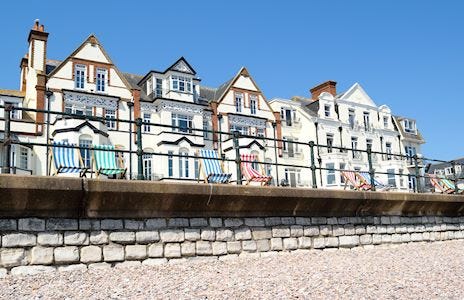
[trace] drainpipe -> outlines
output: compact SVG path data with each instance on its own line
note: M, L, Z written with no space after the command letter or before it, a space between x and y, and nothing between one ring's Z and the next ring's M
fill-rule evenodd
M340 138L340 148L344 148L343 147L343 143L342 132L342 128L343 130L342 126L340 126L338 127ZM339 152L344 152L342 151L344 150L340 149Z
M320 156L319 138L318 129L318 122L315 122L316 136L317 151L318 155L318 160L317 158L319 165L320 180L320 184L321 188L323 186L322 175L322 169L321 171L322 163L322 158Z
M129 174L129 180L131 179L132 175L132 128L133 124L132 123L133 117L132 113L134 104L133 102L128 102L127 104L129 108L129 116L130 120L129 127L129 169L130 167Z
M50 150L50 146L49 148L50 140L49 142L50 136L50 102L51 100L50 99L53 94L54 93L47 89L46 93L47 103L47 120L46 125L47 123L46 142L47 146L46 153L46 175L49 176L50 174L49 158Z

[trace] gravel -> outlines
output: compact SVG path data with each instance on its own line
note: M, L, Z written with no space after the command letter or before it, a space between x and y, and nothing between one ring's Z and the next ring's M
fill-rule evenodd
M464 298L464 241L448 241L450 242L418 243L391 246L384 246L324 251L299 251L266 257L244 257L232 258L226 261L209 261L193 260L181 261L177 264L166 264L159 266L141 266L129 268L95 269L87 271L58 272L22 277L9 275L0 280L0 297L10 299L60 299L64 298L71 299L87 298L96 299L218 299L257 298L263 299L286 298L334 298L347 299L360 298L381 299Z

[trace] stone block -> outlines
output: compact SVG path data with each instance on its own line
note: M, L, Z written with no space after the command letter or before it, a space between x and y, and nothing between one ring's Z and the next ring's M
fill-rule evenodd
M286 226L275 226L277 227L272 227L272 237L282 238L283 237L290 237L290 228Z
M195 256L196 252L196 244L193 242L185 242L181 244L181 255L184 256L189 256L187 257Z
M145 223L145 227L147 230L160 229L167 227L167 224L166 219L162 218L154 218L150 219L147 219Z
M109 242L109 238L107 232L103 231L92 231L91 230L89 239L91 244L97 245L106 244Z
M238 218L228 218L224 220L225 227L238 227L242 225L243 225L243 220Z
M218 260L223 261L229 261L237 259L239 256L236 254L229 254L227 255L226 255L218 257Z
M270 246L271 250L279 251L283 250L283 245L282 238L272 238L270 241Z
M165 264L169 263L167 262L169 261L165 258L149 258L151 259L147 259L142 262L142 265L151 266L157 266Z
M193 227L207 227L208 225L208 220L205 218L190 218L190 226Z
M212 255L212 247L211 242L205 241L197 241L196 244L196 251L197 255Z
M359 238L360 244L363 245L368 245L372 244L372 236L368 234L364 234L366 235L361 235Z
M395 244L403 243L402 242L401 234L395 234L397 233L391 235L391 242Z
M341 236L345 234L345 230L343 225L333 225L332 228L332 235L335 236Z
M337 239L339 239L339 245L340 247L344 247L351 248L359 245L360 241L360 240L359 236L353 235L351 236L341 236Z
M136 242L140 244L146 244L150 243L157 242L160 240L160 236L158 231L138 231L134 234L136 234Z
M387 227L384 225L378 225L377 228L377 233L379 234L383 234L387 233Z
M361 235L366 234L366 229L364 225L359 225L355 226L355 234L357 235Z
M122 245L118 245L114 244L112 245L107 245L103 246L103 258L105 262L110 262L123 261L125 253L124 248Z
M9 234L3 235L2 240L2 248L22 247L35 246L36 244L36 235L32 234L20 233L13 233Z
M235 239L238 241L243 240L247 240L251 239L251 232L250 228L246 227L240 227L235 229L234 228L235 234Z
M21 248L13 248L9 249L2 249L0 253L0 257L1 265L4 267L11 267L23 265L27 264L28 261L25 250Z
M45 220L40 219L36 218L23 218L18 220L18 230L21 231L44 231L45 229Z
M227 243L225 242L213 242L212 245L212 249L213 255L223 255L227 254Z
M168 226L171 227L187 227L189 226L189 222L188 218L172 218L168 219Z
M166 242L182 242L185 240L184 231L180 229L162 229L164 230L160 230L160 235L161 241Z
M392 240L391 235L385 234L384 233L381 237L381 243L383 244L387 244L391 243Z
M337 219L339 225L351 224L350 223L350 218L348 217L338 217L338 221Z
M222 218L209 218L209 225L214 228L221 227L223 226Z
M347 235L354 235L356 234L355 230L355 226L351 224L346 224L348 225L344 225L344 232L345 230L344 234Z
M88 269L86 264L74 264L72 265L58 266L57 268L58 272L74 272L78 271L83 272L88 270L86 269Z
M339 238L337 237L327 237L325 238L324 239L325 247L338 247L339 245Z
M360 224L362 224L362 220L361 217L349 217L349 224L355 225Z
M280 225L282 224L281 219L280 217L268 217L264 219L265 223L265 226L275 226Z
M240 253L242 252L242 248L241 243L240 241L234 241L232 242L227 242L227 249L228 253L234 254L236 253Z
M37 244L43 246L59 246L63 245L63 234L59 232L39 232L37 235Z
M304 234L303 226L299 225L294 225L290 226L290 236L293 237L302 237Z
M417 225L415 227L415 232L425 232L426 230L425 225L421 224ZM454 227L455 224L450 224ZM451 229L454 230L458 230L456 229Z
M54 255L54 248L48 247L44 247L36 246L31 249L31 256L30 254L31 260L31 264L36 265L48 265L53 263Z
M257 251L260 252L265 252L270 250L270 244L269 240L265 239L266 240L257 240L256 243Z
M219 241L230 241L234 240L234 231L230 229L226 228L219 228L221 229L216 229L216 240Z
M310 237L299 237L298 240L298 248L301 249L307 249L311 248L312 244L312 241Z
M270 228L262 227L253 227L252 230L252 236L254 240L267 239L273 238L272 237L272 232Z
M93 263L88 265L88 269L90 270L94 270L109 269L111 268L111 264L105 262L102 262L98 263Z
M0 232L11 231L13 231L17 230L17 221L14 219L0 219Z
M59 230L78 230L78 220L76 219L67 219L55 218L51 218L46 220L46 230L54 231Z
M261 227L265 226L265 222L263 218L246 218L245 217L244 222L246 226L255 227Z
M314 225L323 225L327 224L327 218L325 217L312 217L311 219L311 223Z
M382 243L382 235L378 234L373 234L372 237L372 244L377 245Z
M135 232L128 232L122 231L120 232L112 232L109 234L109 238L112 242L120 244L127 244L134 243L135 241Z
M316 249L321 249L325 248L325 242L324 238L320 237L318 237L313 239L313 247Z
M401 237L403 243L406 243L411 241L410 234L408 233L404 234L402 234Z
M147 246L145 245L127 245L125 248L125 259L128 260L141 260L147 258Z
M51 266L19 266L11 269L10 274L14 276L24 276L35 275L45 273L55 272L56 268Z
M386 233L388 234L392 234L396 232L395 226L393 225L387 225L386 228Z
M201 239L201 234L200 229L192 228L185 228L184 231L184 236L185 240L190 241L196 241Z
M367 225L366 228L366 233L369 234L373 234L377 233L377 227L374 225Z
M338 218L336 217L331 217L327 218L327 224L330 225L337 225L338 223Z
M89 263L100 262L102 259L102 250L100 247L92 245L93 246L86 246L81 248L80 253L80 261L84 263Z
M79 230L100 230L101 228L100 224L100 220L88 219L79 219Z
M72 263L79 262L79 251L78 247L74 246L70 246L66 247L59 247L54 249L54 257L55 263L59 264L68 263Z
M431 240L430 236L430 232L423 232L422 235L422 240L425 241L429 241Z
M412 242L415 242L422 241L422 233L412 233L410 237Z
M144 230L145 226L145 222L140 220L124 220L124 228L130 230Z
M257 250L256 241L252 240L245 240L243 241L242 242L242 247L243 251L248 252L255 252Z
M406 225L400 224L401 225L396 225L395 228L395 232L398 233L407 233L408 230L407 229Z
M307 225L307 226L311 225L311 218L309 217L296 217L295 219L295 223L298 225Z
M206 228L201 230L201 239L205 241L215 241L216 237L216 233L215 229L210 228Z
M156 243L158 244L153 244L148 247L148 256L150 257L159 258L164 256L164 245L161 243Z
M387 225L391 224L390 217L388 216L381 216L381 224L386 225Z
M401 218L398 216L390 216L390 224L396 225L397 224L401 224Z
M367 216L360 217L361 221L360 219L361 224L370 225L374 225L374 217L368 216Z
M332 226L330 225L323 225L319 226L320 235L324 236L328 236L332 235Z
M296 238L283 238L283 246L284 250L294 250L298 249L298 239Z
M89 243L89 238L87 233L86 232L78 231L68 231L64 232L64 241L65 245L88 245Z
M318 226L305 226L304 229L304 236L318 236L320 232Z
M101 229L104 230L121 230L124 228L123 221L124 220L118 219L104 219L102 220L101 221Z
M281 224L284 225L295 225L295 217L281 217Z

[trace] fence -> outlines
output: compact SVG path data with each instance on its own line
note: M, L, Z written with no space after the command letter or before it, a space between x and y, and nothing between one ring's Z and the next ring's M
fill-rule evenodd
M144 155L155 157L172 157L191 159L203 161L207 159L233 163L237 174L235 182L240 185L243 183L242 174L242 163L256 163L255 161L241 160L240 139L251 139L261 141L274 151L274 162L262 161L258 164L275 168L275 185L288 186L288 180L279 181L279 167L305 169L310 170L311 177L309 181L312 188L322 187L322 171L332 174L336 172L343 174L355 174L360 185L369 190L374 191L382 184L376 179L376 175L398 176L402 181L405 176L411 184L410 189L418 193L427 191L425 186L430 179L433 188L449 193L461 193L458 183L464 176L457 174L455 162L426 158L415 154L409 155L386 152L373 151L370 145L365 149L361 149L318 144L313 141L306 142L285 140L276 138L276 124L273 123L274 137L260 136L240 133L239 131L229 132L181 126L176 126L145 121L140 118L133 120L129 120L110 117L89 116L84 114L22 108L8 104L0 107L4 109L4 132L2 168L2 173L15 173L19 168L11 164L11 145L19 145L31 147L46 147L46 175L50 175L51 166L50 149L54 146L50 138L50 115L60 116L60 118L93 121L106 123L115 121L129 124L129 149L106 149L105 151L120 153L125 153L129 155L129 172L128 179L144 180L146 175L152 176L144 170ZM143 130L144 126L166 129L177 132L184 136L192 136L203 137L211 135L217 144L220 154L218 158L213 158L196 155L156 152L147 152L143 150ZM46 126L46 142L27 142L12 138L11 123L16 121L10 117L17 110L47 115L46 122L38 125ZM323 167L321 154L338 153L350 155L350 159L357 159L366 163L367 159L368 170L349 170L345 168ZM300 152L310 153L307 163L293 164L280 163L282 149L289 143L293 146L298 145ZM387 161L404 161L413 174L401 172L380 172L375 170L373 166L380 159ZM452 170L450 178L444 178L426 174L431 163L440 163L449 164ZM73 145L63 145L59 147L78 149L82 151L94 151L99 149L91 145L87 146ZM227 158L223 151L223 144L232 141L232 148L235 158L233 159ZM137 157L137 173L135 179L132 172L133 166L133 155ZM195 166L195 180L200 181L199 170ZM132 139L135 135L136 150L132 150ZM88 172L92 177L96 170L89 168ZM319 171L320 183L317 182L317 175ZM185 179L169 177L169 179ZM439 186L432 184L438 182Z

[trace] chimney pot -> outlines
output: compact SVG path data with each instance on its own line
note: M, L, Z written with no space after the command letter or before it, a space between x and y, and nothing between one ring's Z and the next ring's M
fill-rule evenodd
M44 32L44 26L42 23L39 28L39 31Z
M33 30L39 30L39 19L36 19L34 23Z

